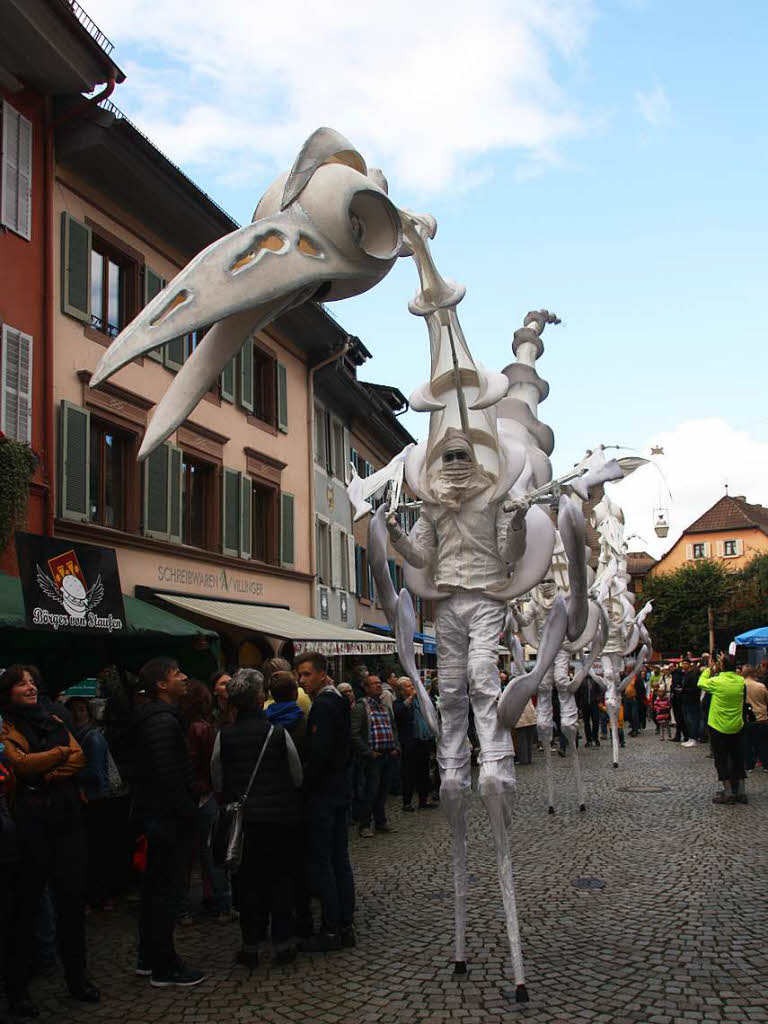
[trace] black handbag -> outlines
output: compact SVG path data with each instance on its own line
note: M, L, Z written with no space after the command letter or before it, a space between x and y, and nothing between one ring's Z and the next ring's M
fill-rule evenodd
M244 809L254 781L275 726L271 725L249 780L248 785L242 797L238 800L224 805L220 810L213 842L213 857L217 866L233 873L237 872L242 862L243 844Z

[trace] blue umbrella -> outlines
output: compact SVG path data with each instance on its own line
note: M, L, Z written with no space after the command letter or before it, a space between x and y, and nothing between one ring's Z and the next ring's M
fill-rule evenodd
M735 643L738 645L752 647L768 647L768 626L764 626L743 633L735 637Z

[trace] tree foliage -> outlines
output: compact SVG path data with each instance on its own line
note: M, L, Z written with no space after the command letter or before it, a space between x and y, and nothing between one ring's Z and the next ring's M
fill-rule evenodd
M730 572L720 560L707 559L688 564L673 572L646 577L642 598L653 601L653 612L647 624L656 649L672 656L689 650L698 654L708 649L708 609L712 608L714 615L716 647L726 649L736 634L768 623L768 554L755 556L740 570Z
M5 550L13 534L14 530L23 526L26 515L30 484L38 463L38 457L28 445L7 437L0 432L0 520L0 553Z

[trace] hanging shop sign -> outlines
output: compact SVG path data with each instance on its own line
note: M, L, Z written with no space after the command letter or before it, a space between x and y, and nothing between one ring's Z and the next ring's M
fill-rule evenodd
M383 655L396 653L396 645L395 641L369 642L334 640L326 640L322 641L314 640L293 640L294 655L298 655L306 651L316 651L327 656L366 655Z
M126 619L115 550L87 544L73 544L68 541L21 532L16 532L16 543L27 625L32 629L94 634L111 634L126 629Z

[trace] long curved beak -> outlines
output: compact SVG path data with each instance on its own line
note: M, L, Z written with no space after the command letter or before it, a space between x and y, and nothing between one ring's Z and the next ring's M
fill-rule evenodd
M217 379L227 364L238 352L246 339L267 325L283 312L306 301L316 291L316 284L312 283L304 289L292 290L281 298L264 303L253 309L247 309L234 313L215 323L178 373L156 408L146 431L138 456L139 461L146 459L159 445L163 443L188 416Z
M327 279L353 275L354 271L327 239L321 239L317 230L300 207L294 206L286 210L243 227L214 242L194 258L138 315L117 337L102 357L90 383L96 386L132 360L171 340L245 310L255 311L279 300L282 313L287 292L304 294L309 286L313 292Z

